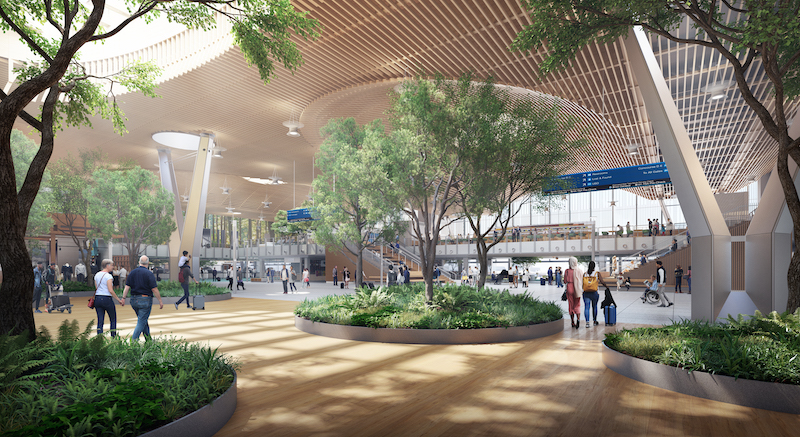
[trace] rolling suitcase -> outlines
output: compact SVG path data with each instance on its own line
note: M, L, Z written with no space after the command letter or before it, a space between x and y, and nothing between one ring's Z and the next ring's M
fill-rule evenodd
M610 325L612 326L616 324L616 305L609 305L604 308L605 325L609 326Z
M544 278L540 278L540 285L544 286L545 284L546 286L546 279Z
M344 289L344 282L340 282L339 285L340 285L340 289Z
M194 310L201 309L205 310L205 296L200 294L199 293L199 283L197 286L198 294L193 296L192 297L192 309Z

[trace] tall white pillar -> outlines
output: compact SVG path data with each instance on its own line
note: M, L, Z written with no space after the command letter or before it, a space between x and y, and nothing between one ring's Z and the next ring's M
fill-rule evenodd
M202 236L212 156L212 150L214 143L214 135L205 133L199 135L200 139L193 174L189 199L186 211L180 247L178 254L187 251L192 255L192 263L191 267L193 272L199 272L199 255L202 243ZM177 267L177 260L172 266Z
M714 197L661 70L653 53L649 40L643 30L639 27L632 29L625 41L625 46L632 70L642 93L653 128L692 237L692 319L715 320L731 290L731 237L726 224Z
M792 221L778 177L776 166L771 173L745 237L745 291L758 309L765 314L772 311L785 312L788 298L788 280L787 276L792 249ZM789 169L795 182L795 188L800 190L800 173L796 164L789 157ZM794 138L800 137L800 115L797 115L789 131L789 135Z

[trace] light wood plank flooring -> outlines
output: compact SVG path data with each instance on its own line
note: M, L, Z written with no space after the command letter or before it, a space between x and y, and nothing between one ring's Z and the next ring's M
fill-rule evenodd
M407 345L355 342L308 335L294 328L292 312L296 302L241 298L226 301L208 303L206 311L154 307L150 321L153 332L208 343L240 359L238 407L230 422L216 435L223 436L629 436L795 436L800 434L800 416L747 408L682 395L630 380L603 367L600 351L603 334L615 328L570 329L568 325L564 332L544 339L506 344L454 346ZM54 331L62 319L78 318L83 326L95 316L82 299L72 299L76 306L73 314L37 314L36 322ZM136 323L132 309L117 307L122 332L128 336Z

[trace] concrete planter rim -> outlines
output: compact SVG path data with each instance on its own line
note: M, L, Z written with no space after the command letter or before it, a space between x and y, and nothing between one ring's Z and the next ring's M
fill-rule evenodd
M603 341L602 359L607 368L621 375L646 384L688 395L748 407L793 414L800 414L800 385L796 385L745 379L699 371L691 371L646 360L628 355L610 348Z
M235 411L237 403L237 387L238 375L232 368L234 379L230 387L221 395L205 406L187 415L156 429L140 435L140 437L211 437L221 429L230 419Z
M531 325L505 328L453 329L431 329L375 328L334 324L312 321L295 315L295 327L303 332L327 337L358 341L411 344L473 344L506 343L540 338L556 334L563 331L563 317L555 321Z

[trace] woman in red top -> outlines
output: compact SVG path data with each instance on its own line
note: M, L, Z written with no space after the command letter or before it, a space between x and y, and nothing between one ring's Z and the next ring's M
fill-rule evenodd
M564 281L566 285L566 290L568 305L568 310L573 327L578 329L580 325L580 301L582 294L582 285L583 271L575 257L570 257L568 262L570 267L564 271Z

